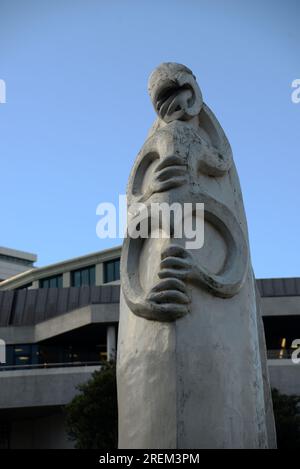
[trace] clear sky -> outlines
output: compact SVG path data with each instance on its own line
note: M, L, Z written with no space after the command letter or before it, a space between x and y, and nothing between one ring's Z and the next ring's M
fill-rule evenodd
M119 193L124 194L131 166L155 117L146 89L149 72L162 61L174 61L186 64L196 75L205 100L218 117L231 143L242 186L249 227L253 263L256 277L300 276L299 236L300 232L299 204L300 200L300 104L293 104L291 82L300 76L300 2L296 0L184 0L109 0L0 0L0 79L5 79L7 90L6 104L0 104L1 180L0 184L1 216L0 245L35 252L39 255L39 266L117 245L120 241L98 239L96 235L96 206L101 202L117 202Z

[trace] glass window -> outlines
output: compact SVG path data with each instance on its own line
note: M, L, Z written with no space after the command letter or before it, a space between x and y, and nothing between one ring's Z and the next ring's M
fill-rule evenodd
M39 281L39 287L42 288L62 288L63 286L63 278L62 274L54 276L44 278Z
M28 344L23 345L19 344L14 346L13 353L13 364L16 365L28 365L32 364L32 346Z
M51 288L56 288L57 286L57 279L55 278L51 278L49 282L50 289Z
M106 283L114 281L120 280L120 258L110 261L104 263L104 282Z
M107 262L105 265L105 282L110 282L114 280L114 263L112 262Z
M71 280L72 286L79 287L89 285L95 285L95 266L91 266L85 268L76 270L71 273Z
M81 273L79 270L72 273L72 286L79 287L81 286Z
M81 273L81 284L84 285L89 285L89 270L87 269L83 269Z
M89 269L89 279L90 283L88 284L92 285L95 285L96 280L95 267L94 265L93 267Z
M294 350L292 346L294 338L297 337L294 332L299 330L299 316L287 315L283 316L264 316L263 318L265 333L266 343L268 358L273 359L281 359L290 358Z
M60 365L58 364L79 362L84 363L101 361L106 359L106 350L105 327L100 332L100 336L91 337L87 337L82 341L72 343L64 342L60 343L32 344L13 344L8 346L7 355L7 363L0 367L0 375L6 368L11 369L29 369L39 365L53 364Z
M31 345L27 344L23 345L15 345L14 348L14 354L17 355L22 355L26 354L27 355L31 353Z

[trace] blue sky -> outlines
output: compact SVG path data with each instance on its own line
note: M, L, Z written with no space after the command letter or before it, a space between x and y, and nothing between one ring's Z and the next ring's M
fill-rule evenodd
M257 277L300 276L299 247L300 158L299 143L300 105L291 102L291 82L300 76L300 2L296 0L279 1L203 0L161 0L157 1L109 0L0 0L0 78L5 80L7 88L7 103L0 106L1 178L0 190L1 206L1 226L0 245L35 252L39 255L39 266L120 244L118 240L99 240L96 235L96 206L101 202L117 202L119 193L124 194L131 166L155 117L146 89L149 74L155 66L164 61L181 62L190 67L197 77L205 100L218 117L231 143L242 186L248 221L254 269Z

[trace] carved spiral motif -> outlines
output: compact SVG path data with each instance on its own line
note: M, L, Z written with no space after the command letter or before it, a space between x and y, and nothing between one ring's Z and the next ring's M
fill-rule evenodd
M150 206L152 202L169 199L173 201L196 203L204 203L206 220L220 233L226 245L226 259L219 272L214 273L204 266L197 264L191 253L171 239L168 247L161 252L160 270L158 274L159 280L149 291L145 291L141 284L139 268L140 257L145 241L142 237L134 238L127 237L124 242L121 263L121 276L123 293L128 306L134 314L151 320L170 321L177 319L188 313L190 300L186 284L192 284L206 289L215 295L224 298L234 296L242 288L248 265L248 247L243 231L231 210L204 190L198 180L200 174L208 176L221 177L228 173L232 164L232 155L229 143L221 127L211 111L203 102L201 92L191 71L185 67L177 64L162 64L149 78L149 93L159 118L137 158L130 177L127 194L129 212L138 203L146 203L146 217L150 216ZM191 123L193 118L197 118L197 125Z

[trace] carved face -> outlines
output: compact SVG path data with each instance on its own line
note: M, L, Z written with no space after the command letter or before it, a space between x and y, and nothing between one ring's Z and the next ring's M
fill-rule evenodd
M203 102L201 92L191 71L186 67L182 65L173 63L165 63L156 68L149 78L148 90L156 112L160 118L167 123L177 120L189 120L200 112Z

